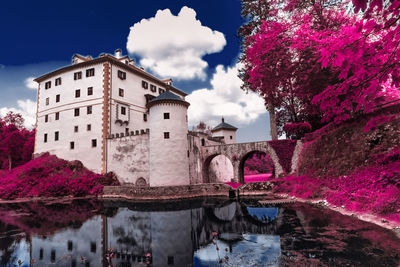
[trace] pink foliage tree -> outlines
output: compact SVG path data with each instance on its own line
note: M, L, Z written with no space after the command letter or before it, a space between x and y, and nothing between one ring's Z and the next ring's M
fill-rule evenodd
M309 121L315 130L319 127L317 118L325 122L334 121L338 123L370 111L378 104L390 100L399 99L400 72L399 63L400 52L398 48L400 41L399 13L400 1L396 0L383 6L381 1L373 1L353 0L356 10L364 10L364 16L349 12L345 1L311 1L289 0L283 1L271 0L267 2L263 21L259 22L248 34L243 44L245 56L241 59L245 66L242 70L242 78L249 89L259 92L268 102L272 102L282 114L281 124Z
M24 120L20 114L16 114L10 111L2 120L0 117L0 158L1 168L6 169L10 169L17 166L21 165L31 160L33 151L35 134L34 130L28 130L23 127Z

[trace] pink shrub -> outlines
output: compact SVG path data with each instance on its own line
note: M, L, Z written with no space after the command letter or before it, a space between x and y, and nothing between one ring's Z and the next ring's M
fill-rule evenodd
M5 199L10 199L26 197L54 197L71 195L76 196L96 195L101 193L104 185L114 185L119 184L115 176L109 174L104 176L94 173L83 167L82 163L78 161L68 161L60 159L53 155L46 154L8 172L2 172L0 175L0 198Z
M269 156L264 153L260 152L255 152L245 161L244 166L244 175L250 175L262 173L269 173L273 172L274 166L272 160Z
M291 161L295 147L297 142L294 140L275 140L273 141L268 141L269 145L274 149L279 159L279 162L285 171L289 173L291 168Z
M383 116L374 117L370 119L367 123L364 128L364 132L368 132L372 130L375 130L377 127L393 120L396 118L396 115L381 115Z

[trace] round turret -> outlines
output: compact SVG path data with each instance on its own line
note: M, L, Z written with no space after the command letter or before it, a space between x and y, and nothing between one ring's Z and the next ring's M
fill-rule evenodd
M189 173L187 130L187 109L190 104L178 96L168 91L167 91L152 100L147 104L147 108L149 108L150 144L150 186L162 186L185 185L190 184Z

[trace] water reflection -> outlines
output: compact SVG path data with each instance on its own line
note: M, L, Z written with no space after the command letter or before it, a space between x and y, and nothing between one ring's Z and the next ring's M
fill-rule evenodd
M296 204L262 207L255 202L226 202L207 200L203 201L155 204L140 204L113 202L75 201L68 203L49 205L34 203L19 205L0 205L0 248L1 266L108 266L109 261L114 266L300 266L397 266L400 262L400 241L390 232L370 224L320 208L303 204Z

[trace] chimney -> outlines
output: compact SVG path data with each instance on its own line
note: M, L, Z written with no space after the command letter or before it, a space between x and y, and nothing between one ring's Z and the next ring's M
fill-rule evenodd
M121 58L122 50L120 49L116 49L115 52L115 57L117 58Z

